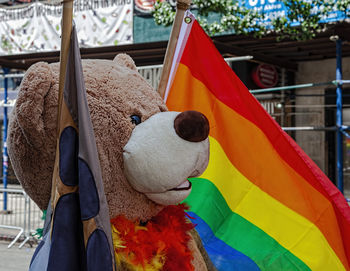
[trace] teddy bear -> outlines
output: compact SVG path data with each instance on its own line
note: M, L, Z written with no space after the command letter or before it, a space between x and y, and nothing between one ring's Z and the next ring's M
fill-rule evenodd
M87 98L102 173L103 185L108 207L112 230L117 270L215 270L193 226L185 217L184 211L187 207L180 203L189 195L192 186L187 178L198 176L206 169L209 157L209 123L204 115L196 111L170 112L158 94L137 71L134 61L127 54L119 54L113 60L83 60L82 65ZM10 159L16 175L26 192L43 211L47 208L50 200L52 173L54 168L56 145L59 64L39 62L30 67L24 76L13 112L10 118L7 144ZM172 230L176 225L180 225L177 233Z

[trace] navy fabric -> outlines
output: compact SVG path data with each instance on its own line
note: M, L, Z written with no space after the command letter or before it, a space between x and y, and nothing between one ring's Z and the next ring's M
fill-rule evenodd
M82 223L80 219L79 202L79 197L77 193L70 193L62 196L59 199L55 209L51 240L51 246L47 271L81 271L86 270L85 265L83 231Z
M88 241L87 246L87 267L88 265L87 271L101 271L99 270L108 271L113 271L113 266L112 259L108 242L108 240L104 232L98 229L91 234L91 235Z
M59 162L59 171L60 177L63 183L68 186L73 186L78 185L78 169L77 165L78 157L78 138L76 130L70 126L64 129L61 134L60 138L59 149L60 153Z
M81 216L82 220L87 220L98 215L99 209L99 200L95 182L94 178L91 171L89 167L85 161L79 158L78 164L79 172L79 186L80 200Z
M245 270L254 271L258 271L260 270L256 263L247 256L231 247L221 240L215 236L211 228L207 225L205 221L201 219L198 215L192 212L187 213L192 217L191 221L196 225L195 228L199 234L202 240L204 246L210 258L214 265L219 271L236 270L247 271Z

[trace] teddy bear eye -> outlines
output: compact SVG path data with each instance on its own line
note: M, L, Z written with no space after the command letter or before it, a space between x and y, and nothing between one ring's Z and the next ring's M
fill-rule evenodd
M132 115L131 118L131 122L136 125L140 124L141 122L141 117L137 115Z

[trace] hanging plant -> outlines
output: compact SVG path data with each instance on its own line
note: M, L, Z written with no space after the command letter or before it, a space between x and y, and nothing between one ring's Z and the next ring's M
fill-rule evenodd
M277 34L279 40L287 38L297 40L306 40L314 38L316 34L325 30L326 24L322 22L332 12L338 11L342 13L344 18L350 17L350 0L323 0L311 0L305 1L295 0L291 1L285 0L280 1L286 6L286 11L284 16L280 16L271 20L267 20L263 10L259 11L249 8L235 0L193 0L193 7L198 11L197 19L201 26L209 35L213 35L221 33L225 31L229 31L238 35L252 35L255 37L261 37L270 33ZM171 26L175 16L175 9L167 2L156 2L153 14L155 21L158 25ZM219 21L209 23L207 18L210 13L214 13L218 15Z

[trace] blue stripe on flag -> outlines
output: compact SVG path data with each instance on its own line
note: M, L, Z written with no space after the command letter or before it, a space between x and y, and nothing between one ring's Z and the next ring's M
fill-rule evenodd
M255 271L259 271L260 270L256 263L248 257L240 252L236 250L215 236L213 232L209 226L199 216L192 212L188 212L189 215L195 219L191 219L192 223L196 225L195 229L196 229L200 236L202 240L204 246L209 256L216 268L220 271L234 270Z

